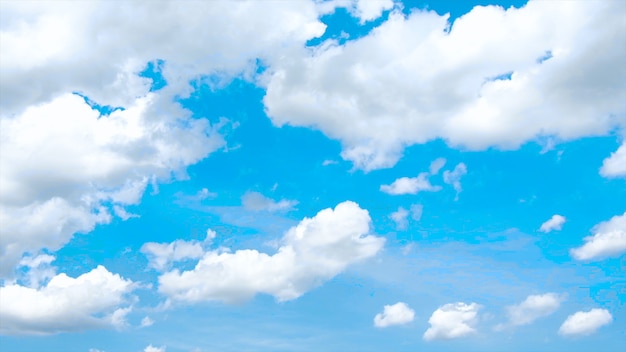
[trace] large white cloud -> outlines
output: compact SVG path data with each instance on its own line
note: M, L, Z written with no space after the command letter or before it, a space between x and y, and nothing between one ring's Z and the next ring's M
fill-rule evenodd
M613 320L613 318L609 311L605 309L594 308L588 311L579 311L567 317L567 318L561 326L559 330L559 334L564 335L589 335L594 333L602 326L610 324Z
M431 325L423 335L423 340L430 341L440 339L451 339L460 338L471 334L476 331L474 326L477 320L477 316L480 305L474 303L468 304L461 302L444 304L433 312L428 322Z
M368 170L393 166L401 156L405 146L442 138L451 145L478 150L493 146L506 149L516 148L524 142L538 138L565 140L608 133L615 125L625 125L626 108L623 102L626 78L623 19L626 3L618 1L590 1L558 2L530 1L524 8L476 7L450 25L446 17L432 12L414 11L406 17L399 11L392 12L389 19L366 36L342 45L329 41L313 49L301 49L275 63L267 73L267 92L264 101L268 114L275 125L311 126L342 142L344 159L353 161L356 167Z
M414 310L409 307L406 303L402 302L397 303L392 305L385 305L382 313L377 314L374 318L374 326L382 328L394 325L400 325L407 324L413 321L415 314Z
M610 220L600 223L592 229L593 235L584 238L585 243L580 247L572 249L570 252L573 257L578 260L596 260L614 256L618 256L626 252L626 211L624 214L612 217Z
M0 277L9 275L24 252L35 253L43 248L54 251L67 242L75 232L90 232L96 225L109 222L113 213L123 219L134 217L123 206L139 203L147 183L173 176L184 176L185 167L200 160L223 144L218 128L202 118L191 118L191 113L175 103L176 97L185 97L191 90L190 80L208 83L207 76L226 78L241 74L248 77L258 58L266 61L323 33L325 27L318 19L318 12L314 2L270 1L213 1L209 2L137 1L120 2L100 1L79 2L1 1L0 6L0 53L2 60L0 67L0 126L0 221L3 225L0 241ZM150 80L139 75L146 63L161 60L161 72L168 86L156 92L150 92ZM74 92L78 92L100 105L123 108L103 117Z
M16 283L6 285L0 288L0 296L2 300L0 307L0 332L4 334L47 334L111 326L119 327L125 324L124 316L130 311L130 307L120 307L127 302L126 296L134 287L134 283L110 272L101 265L91 271L74 278L69 277L65 274L60 274L53 276L46 285L36 288L22 286Z
M626 141L619 146L617 150L604 160L602 166L600 170L600 174L605 177L609 178L622 177L626 177Z
M554 313L559 307L564 298L563 296L553 293L547 293L540 295L530 295L521 303L507 307L507 315L509 320L509 324L515 326L530 324L536 320Z
M249 299L258 293L263 293L275 296L280 301L284 301L294 299L343 271L350 264L373 256L382 249L385 239L370 234L370 217L367 211L362 209L355 203L347 201L339 204L334 209L324 209L312 218L306 218L286 233L276 253L271 255L254 250L238 250L233 253L221 251L208 251L192 270L182 272L177 269L165 273L159 277L159 291L174 300L188 302L211 301L237 302Z

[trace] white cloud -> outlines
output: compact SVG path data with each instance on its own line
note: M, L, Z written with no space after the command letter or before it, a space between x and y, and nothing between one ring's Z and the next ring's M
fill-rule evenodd
M555 312L559 307L564 298L560 295L553 293L548 293L541 295L530 295L521 303L507 307L507 314L510 325L515 326L526 325L530 324L537 319L547 316Z
M447 171L449 170L444 171L443 175L443 179L446 184L452 185L456 192L456 196L455 200L458 200L458 195L462 190L460 180L467 172L467 166L463 163L458 163L452 171Z
M142 327L148 327L153 325L154 323L154 321L148 316L146 316L141 320L140 325Z
M605 177L609 178L622 177L626 177L626 142L624 142L616 151L611 154L608 158L604 159L603 164L600 170L600 174Z
M409 307L406 303L402 302L397 303L392 305L385 305L382 313L377 314L374 318L374 325L381 328L390 326L395 325L401 325L409 323L413 321L415 314L414 310Z
M410 206L411 218L416 221L418 221L421 219L423 212L423 205L419 204L414 204Z
M21 259L18 266L27 268L25 275L25 279L28 284L28 287L35 288L39 287L46 281L56 275L56 269L50 265L56 258L53 256L45 254L41 254L36 256L26 256Z
M363 23L379 18L384 10L388 10L393 8L393 0L357 0L355 8L353 11L355 15L359 18L361 23Z
M294 206L295 206L299 203L294 200L287 200L283 199L277 202L269 198L258 192L246 192L242 197L242 204L246 209L254 211L267 211L271 212L282 211L288 211L293 210Z
M0 331L4 334L47 334L110 326L117 327L124 325L124 316L130 311L130 307L124 308L119 308L125 301L125 297L134 287L132 282L110 272L101 265L97 268L76 278L72 278L63 273L52 277L46 285L39 288L30 288L15 284L10 284L0 287L0 294L2 301L0 308Z
M204 241L190 240L192 241L176 240L170 243L161 243L149 242L144 244L141 248L141 252L145 254L149 260L149 266L157 270L162 271L168 269L173 263L186 260L199 259L204 255L206 245L210 244L216 235L215 231L208 229L206 237Z
M145 352L166 352L166 346L157 347L153 346L151 344L145 348L144 351Z
M381 185L380 188L381 191L392 195L415 194L423 191L436 192L442 189L440 186L433 186L428 179L430 173L424 172L417 175L419 176L413 178L403 177L397 179L390 185Z
M159 276L159 291L175 301L193 302L217 300L227 302L237 302L246 300L259 293L263 293L275 296L279 301L284 301L294 299L340 273L350 264L372 257L380 251L385 241L384 238L369 235L371 219L367 211L362 209L355 203L348 201L336 205L335 209L321 210L314 218L305 218L296 226L291 228L284 236L276 253L271 255L250 249L237 251L233 253L214 251L207 252L192 270L182 272L176 269Z
M474 324L475 324L478 311L480 307L477 303L466 304L462 302L457 302L443 305L436 310L431 316L429 320L430 326L424 334L423 339L427 341L442 339L453 339L466 336L475 332Z
M126 3L105 1L40 3L31 1L2 1L0 5L3 26L0 32L2 64L0 68L0 124L0 221L3 225L0 237L0 276L9 276L24 252L37 253L40 249L56 250L68 242L74 233L84 233L111 220L110 210L103 204L111 204L116 215L125 218L131 216L122 206L139 202L148 181L185 177L185 169L225 144L217 131L220 125L211 126L205 118L191 118L191 113L175 102L176 97L186 97L193 89L189 82L216 74L225 80L240 74L250 78L255 69L256 58L266 61L283 56L285 51L323 33L325 26L319 20L314 2L239 2L221 1L180 3L165 1L158 4L136 1ZM139 75L147 63L162 59L161 72L168 86L150 93L151 80ZM100 105L123 108L103 117L74 92L78 92ZM159 23L159 31L153 28L155 18Z
M539 231L546 233L550 232L554 230L561 230L563 225L566 221L565 217L561 215L555 214L548 220L543 223L540 227Z
M393 166L400 158L405 147L441 138L454 147L475 150L490 148L513 149L528 141L550 138L559 141L609 133L617 125L625 125L623 95L626 79L626 52L614 43L626 42L626 33L621 28L626 3L618 1L575 1L563 3L530 0L525 7L504 9L496 6L479 6L450 24L446 15L416 10L407 16L395 9L386 21L365 36L341 45L331 40L315 48L294 49L290 56L273 64L264 80L267 90L264 102L268 114L275 125L314 126L331 138L340 140L343 146L342 157L353 162L355 167L368 170ZM527 23L534 23L529 30L520 31Z
M402 207L399 207L398 210L390 214L390 218L394 221L396 225L396 229L401 230L406 230L408 226L408 220L407 220L409 213L410 212Z
M564 335L589 335L594 333L602 326L610 324L613 320L612 316L608 310L595 308L588 311L580 311L573 314L568 317L561 326L559 330L559 334Z
M626 211L624 214L612 217L610 220L600 223L592 228L593 236L584 237L585 244L580 247L572 249L570 252L573 257L578 260L596 260L611 257L618 256L626 252Z
M432 175L435 175L439 173L439 172L445 165L447 161L445 158L438 158L431 162L429 169L429 173Z

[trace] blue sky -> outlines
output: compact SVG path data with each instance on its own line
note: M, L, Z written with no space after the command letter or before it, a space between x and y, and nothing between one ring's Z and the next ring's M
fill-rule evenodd
M626 342L626 212L626 67L625 5L620 1L547 2L339 0L335 1L99 2L1 2L0 89L0 349L10 351L483 351L619 351Z

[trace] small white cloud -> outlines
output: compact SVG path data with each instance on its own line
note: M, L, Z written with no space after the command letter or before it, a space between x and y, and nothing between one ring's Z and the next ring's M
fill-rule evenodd
M149 316L145 316L141 321L140 326L143 327L148 327L153 325L154 323L154 322Z
M540 228L539 231L546 233L550 232L554 230L561 230L563 225L566 221L565 217L561 215L555 214L548 220L543 223Z
M430 328L424 333L423 338L425 341L429 341L441 339L453 339L466 336L475 332L474 324L475 324L478 311L481 307L475 303L468 304L461 302L442 305L431 316L429 320Z
M402 302L397 303L392 305L385 305L382 313L377 314L374 318L374 325L377 327L382 328L394 325L401 325L409 323L413 321L415 314L414 310L409 307L406 303Z
M430 164L429 171L431 175L435 175L438 174L442 167L443 168L444 167L447 161L445 158L437 158Z
M151 344L145 348L144 351L145 352L166 352L166 346L157 347L153 346Z
M294 200L286 200L284 199L277 202L265 196L258 192L247 192L242 198L242 204L246 209L254 211L267 211L271 212L282 211L291 211L298 202Z
M549 315L555 312L559 307L564 298L564 297L555 293L547 293L542 295L530 295L521 303L507 307L507 313L510 325L514 326L527 325L538 319Z
M141 217L137 214L129 213L124 207L117 205L113 205L113 210L114 214L120 218L125 221L131 218L138 218Z
M398 210L390 214L390 218L394 221L396 225L396 229L401 230L406 230L408 226L408 220L407 220L409 213L410 212L402 207L399 207Z
M338 161L334 160L326 159L328 160L324 160L322 164L324 166L332 165L334 164L338 164Z
M589 335L594 333L602 326L610 324L613 320L612 316L608 310L595 308L588 311L580 311L573 314L568 317L561 326L559 330L559 334L564 335Z
M411 218L416 221L418 221L421 219L423 212L423 205L419 204L414 204L410 206Z
M93 348L91 348L90 347L89 352L105 352L105 351Z
M380 188L381 191L391 195L416 194L423 191L436 192L442 189L440 186L433 186L428 179L430 173L424 172L413 178L404 177L396 179L391 185L381 185Z
M570 252L573 257L578 260L591 260L602 259L607 257L618 256L626 252L626 212L622 215L614 216L609 220L596 225L592 230L594 236L589 236L584 239L585 244L580 247L572 249Z
M205 242L210 242L214 240L217 235L216 231L215 231L211 229L207 229Z
M624 142L616 151L611 154L608 158L604 159L603 164L600 170L600 174L605 177L610 178L622 177L626 177L626 142Z
M443 179L446 184L452 185L456 192L456 196L455 200L458 200L458 194L462 191L462 187L460 181L463 175L467 174L467 166L463 163L459 163L452 171L446 170L443 174Z
M204 254L203 244L210 243L212 239L215 235L214 231L209 229L207 232L207 237L204 242L193 240L191 241L177 240L170 243L161 243L149 242L144 244L141 248L141 252L145 254L149 261L149 266L157 270L161 271L168 268L172 263L192 259L200 259Z

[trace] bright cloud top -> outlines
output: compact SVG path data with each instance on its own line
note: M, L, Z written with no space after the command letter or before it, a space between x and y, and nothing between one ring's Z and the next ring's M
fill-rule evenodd
M269 116L276 125L314 126L343 144L342 158L353 162L356 167L366 170L391 167L399 160L405 146L442 138L451 145L477 150L493 146L506 149L516 148L526 141L547 136L561 141L607 133L616 125L624 125L625 108L622 93L626 86L626 52L617 43L626 42L622 22L626 4L618 1L601 2L577 1L564 3L531 1L522 8L478 7L450 24L447 17L433 12L415 10L407 16L396 10L390 14L389 19L366 36L340 45L331 39L313 50L303 49L274 65L267 75L267 92L264 101ZM529 23L533 23L532 29L521 31ZM585 72L579 76L571 72Z
M415 194L425 191L432 192L436 192L441 190L441 186L433 186L428 179L430 175L428 172L424 172L413 178L406 177L402 177L395 180L392 184L388 185L381 185L380 190L385 193L392 195Z
M509 324L515 326L532 324L531 323L538 319L552 314L559 308L561 303L564 299L562 296L554 293L547 293L542 295L530 295L521 303L507 307L507 315L509 320Z
M609 220L596 225L591 231L595 234L584 238L585 243L580 247L572 249L570 252L573 257L578 260L596 260L611 257L618 256L626 252L626 213L613 217Z
M623 142L620 147L607 158L603 162L600 172L601 175L608 178L622 177L626 177L626 142Z
M382 313L378 313L374 318L374 325L377 327L382 328L394 325L400 325L407 324L413 321L415 316L414 310L409 307L406 303L402 302L397 303L392 305L385 305Z
M559 330L559 334L564 335L589 335L594 333L601 327L610 324L613 320L613 318L609 311L605 309L594 308L588 311L579 311L567 317L567 318L561 326Z
M478 310L481 309L479 305L475 303L468 304L461 302L444 304L433 312L428 322L430 326L424 334L422 338L426 341L442 339L454 339L463 337L471 334L476 331L474 327L477 319Z
M292 300L340 273L350 264L373 256L382 249L385 239L369 234L371 220L367 211L362 209L355 203L347 201L339 204L333 209L322 210L314 218L306 218L286 233L282 240L282 245L275 254L270 255L253 250L239 250L233 253L213 251L207 252L192 270L181 272L176 269L159 276L159 291L175 301L194 302L216 300L227 302L237 302L246 300L258 293L272 294L280 301Z
M541 225L539 231L546 233L556 230L558 231L562 229L563 224L567 221L565 217L561 215L555 214L548 220Z
M110 326L119 327L125 325L124 316L130 311L130 307L124 308L120 307L126 301L125 297L134 287L132 282L110 272L101 265L91 271L74 278L69 277L65 274L59 274L51 278L47 285L37 288L31 288L13 284L0 287L0 295L2 302L0 309L1 333L6 334L46 334L73 331Z

